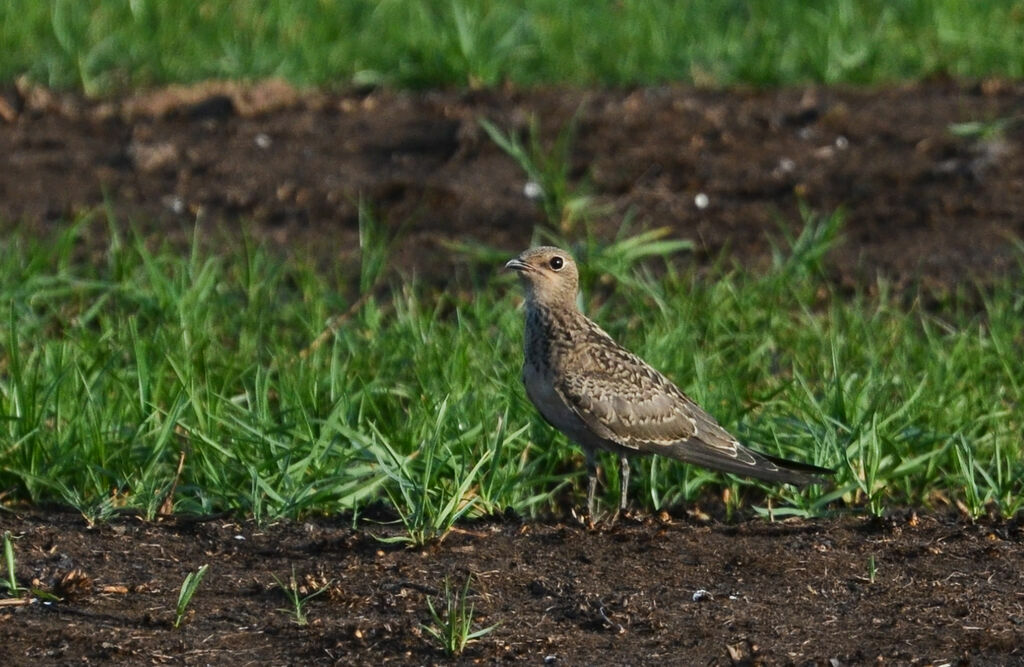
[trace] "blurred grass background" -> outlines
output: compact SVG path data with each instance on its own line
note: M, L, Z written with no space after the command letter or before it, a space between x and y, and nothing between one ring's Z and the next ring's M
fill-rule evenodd
M277 0L250 2L240 0L7 0L0 5L0 81L26 74L36 83L99 95L138 87L215 78L246 79L281 77L299 85L341 88L359 84L410 87L532 85L621 86L679 82L718 86L740 84L767 86L808 82L867 84L928 77L1021 77L1024 71L1024 2L952 0L838 0L831 2L778 2L774 0L725 0L713 2L628 0L574 3L557 0Z

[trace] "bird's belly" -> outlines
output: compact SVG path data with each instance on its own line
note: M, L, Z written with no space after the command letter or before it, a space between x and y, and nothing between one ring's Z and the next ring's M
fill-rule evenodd
M583 447L606 449L612 448L601 439L593 435L580 417L567 406L562 398L555 390L550 378L535 370L531 364L525 364L523 370L523 381L528 397L545 419L552 425Z

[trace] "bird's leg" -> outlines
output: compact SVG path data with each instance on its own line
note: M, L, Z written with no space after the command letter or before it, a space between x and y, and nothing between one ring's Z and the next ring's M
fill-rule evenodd
M624 512L627 506L628 488L630 473L629 461L625 455L620 455L620 498L619 511Z
M630 470L628 460L624 455L620 455L619 459L620 467L620 502L618 507L609 521L609 526L614 525L620 514L625 511L627 503L628 485Z
M597 457L596 452L588 448L586 451L586 462L588 477L588 487L587 502L588 520L593 526L595 513L594 507L596 490L598 478L597 461Z

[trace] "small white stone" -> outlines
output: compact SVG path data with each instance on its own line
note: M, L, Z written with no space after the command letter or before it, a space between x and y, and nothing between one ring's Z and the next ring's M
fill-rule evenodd
M535 200L539 199L543 197L543 188L537 183L533 181L527 181L524 186L523 191L524 194L528 199Z
M694 602L699 602L707 600L712 600L713 598L712 594L707 591L703 589L699 589L694 592L692 598Z
M709 197L704 193L698 193L694 198L694 202L697 208L702 210L707 208L709 205Z
M845 150L849 145L849 141L844 135L838 135L835 140L835 147L840 150Z
M783 173L788 173L793 171L796 167L795 161L788 157L784 157L779 160L778 167L779 171Z
M262 149L268 149L272 144L272 140L270 136L264 133L258 133L255 138L255 142L258 147Z
M184 199L182 197L175 195L168 195L162 198L162 203L173 212L180 215L185 212L186 206Z

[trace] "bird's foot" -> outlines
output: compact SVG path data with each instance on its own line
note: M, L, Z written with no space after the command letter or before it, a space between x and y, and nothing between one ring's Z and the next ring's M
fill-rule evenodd
M616 524L627 523L643 523L645 515L637 510L628 508L618 508L607 522L607 527L610 528Z
M637 523L643 523L649 515L635 509L623 508L617 514L618 518L624 522Z
M595 516L593 512L581 512L574 508L571 511L571 516L578 524L591 531L595 530L598 524L595 520Z
M610 514L596 510L593 512L579 512L574 509L571 512L573 519L590 531L600 531L612 529L621 522L642 523L643 519L641 515L636 510L619 508Z
M633 512L618 509L611 513L603 513L599 512L593 515L589 515L585 517L585 524L588 529L592 531L605 531L610 530L620 523L620 519L628 521L635 520L636 516Z

